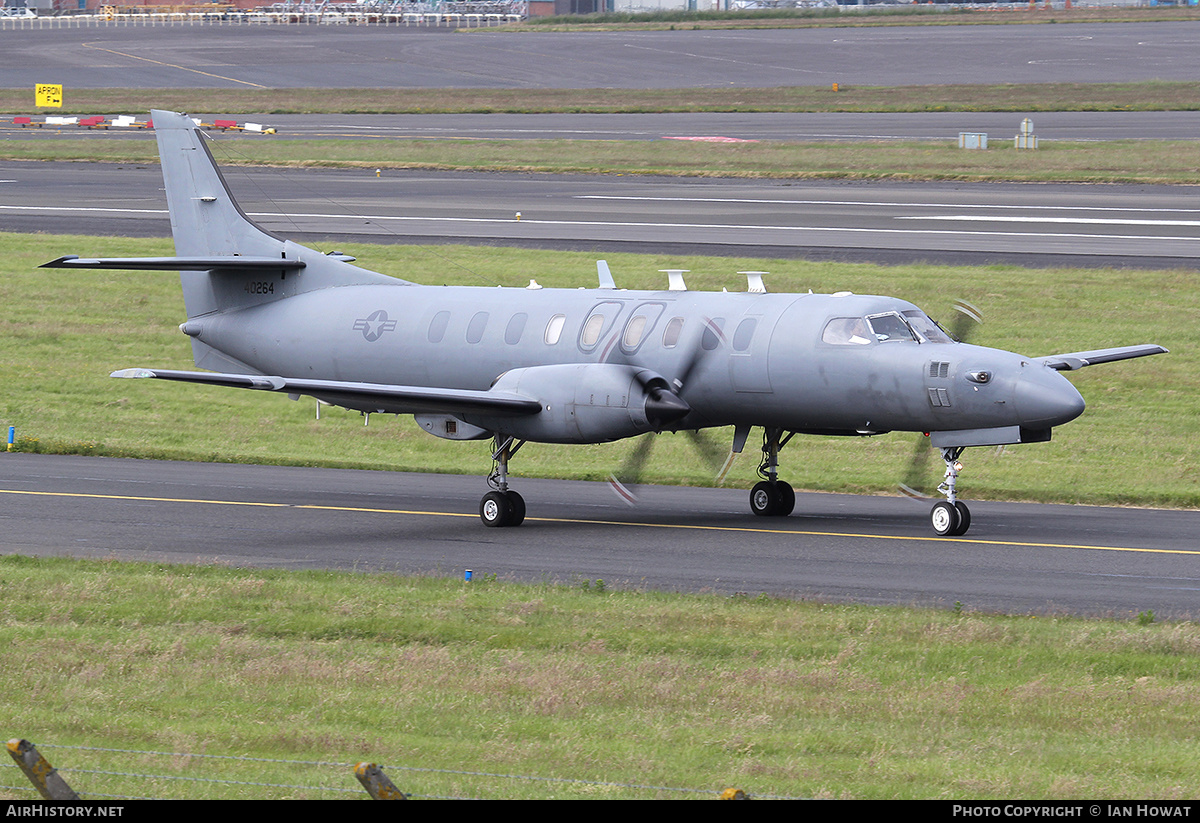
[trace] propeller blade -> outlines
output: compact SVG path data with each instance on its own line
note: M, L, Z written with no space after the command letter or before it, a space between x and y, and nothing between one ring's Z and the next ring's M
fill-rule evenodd
M717 443L713 438L701 430L689 431L685 432L706 465L711 471L715 479L720 482L731 464L731 452Z
M686 388L692 375L704 358L707 351L713 350L725 339L722 330L709 318L705 318L703 327L689 339L690 347L683 362L683 366L672 381L672 385L678 394L682 395Z
M929 479L928 470L929 457L933 450L926 435L919 435L903 481L898 487L901 494L917 499L926 499L931 497L932 489Z
M641 477L654 443L653 434L647 434L642 436L622 467L614 474L610 474L609 483L614 492L628 505L633 506L637 504L637 496L632 487L640 483Z
M969 302L959 299L954 302L955 317L952 324L951 333L954 338L960 342L967 342L969 338L983 321L983 316L981 311Z

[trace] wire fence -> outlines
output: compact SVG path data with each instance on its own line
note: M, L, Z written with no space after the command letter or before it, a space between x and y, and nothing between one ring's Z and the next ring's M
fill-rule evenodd
M201 753L42 744L37 747L83 801L177 799L370 799L355 774L358 763L287 759ZM657 785L479 771L440 769L397 764L378 764L397 787L410 799L444 800L493 799L530 796L529 784L545 787L536 794L617 799L642 799L668 797L715 799L737 791L726 787L696 789ZM15 763L4 762L0 778L0 792L9 792L14 799L38 799L39 792ZM795 799L778 795L754 794L757 799Z
M83 14L0 17L0 30L35 30L50 29L209 26L345 25L354 26L480 28L519 22L527 16L527 2L516 2L436 4L432 3L391 3L386 5L353 7L321 4L280 4L275 7L252 10L141 11L134 9Z

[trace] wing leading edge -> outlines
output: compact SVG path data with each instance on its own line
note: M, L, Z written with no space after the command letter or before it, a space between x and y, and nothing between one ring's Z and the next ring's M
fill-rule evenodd
M218 386L259 390L311 396L329 403L364 412L406 414L468 414L513 417L537 414L541 409L540 401L513 392L480 391L310 379L287 378L279 376L181 371L139 368L114 371L110 376L120 378L153 378Z
M1088 366L1153 355L1169 353L1164 347L1152 344L1139 345L1055 355L1038 358L1036 360L1051 369L1058 371L1075 370Z

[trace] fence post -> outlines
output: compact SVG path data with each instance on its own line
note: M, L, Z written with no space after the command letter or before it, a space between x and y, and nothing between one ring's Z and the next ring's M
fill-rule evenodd
M355 768L355 776L374 800L407 800L407 796L397 788L375 763L360 762Z
M45 800L62 800L79 801L79 797L44 757L38 752L33 744L26 740L14 738L7 742L7 750L27 777L35 786Z

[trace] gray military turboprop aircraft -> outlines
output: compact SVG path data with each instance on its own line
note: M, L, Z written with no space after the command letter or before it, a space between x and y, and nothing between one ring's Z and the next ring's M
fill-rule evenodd
M957 342L915 305L896 298L850 294L767 294L760 273L748 273L747 293L687 292L680 272L671 272L667 291L619 291L602 261L596 290L479 288L422 286L354 266L348 256L318 252L261 230L240 211L195 123L182 113L153 112L177 257L88 259L68 255L44 265L63 268L179 271L188 320L179 327L191 340L198 372L135 368L114 372L113 377L151 378L306 395L363 413L412 414L427 432L450 440L494 439L494 465L479 513L487 526L517 526L525 517L525 501L509 487L508 463L524 442L600 443L652 432L734 426L733 452L740 452L752 427L764 428L761 478L750 493L750 509L759 516L787 516L796 504L793 488L778 478L778 451L796 434L867 436L892 431L926 432L947 466L930 521L939 535L962 535L970 525L970 513L956 492L963 448L1048 441L1053 428L1081 415L1085 401L1060 371L1166 352L1158 345L1139 345L1035 358Z

